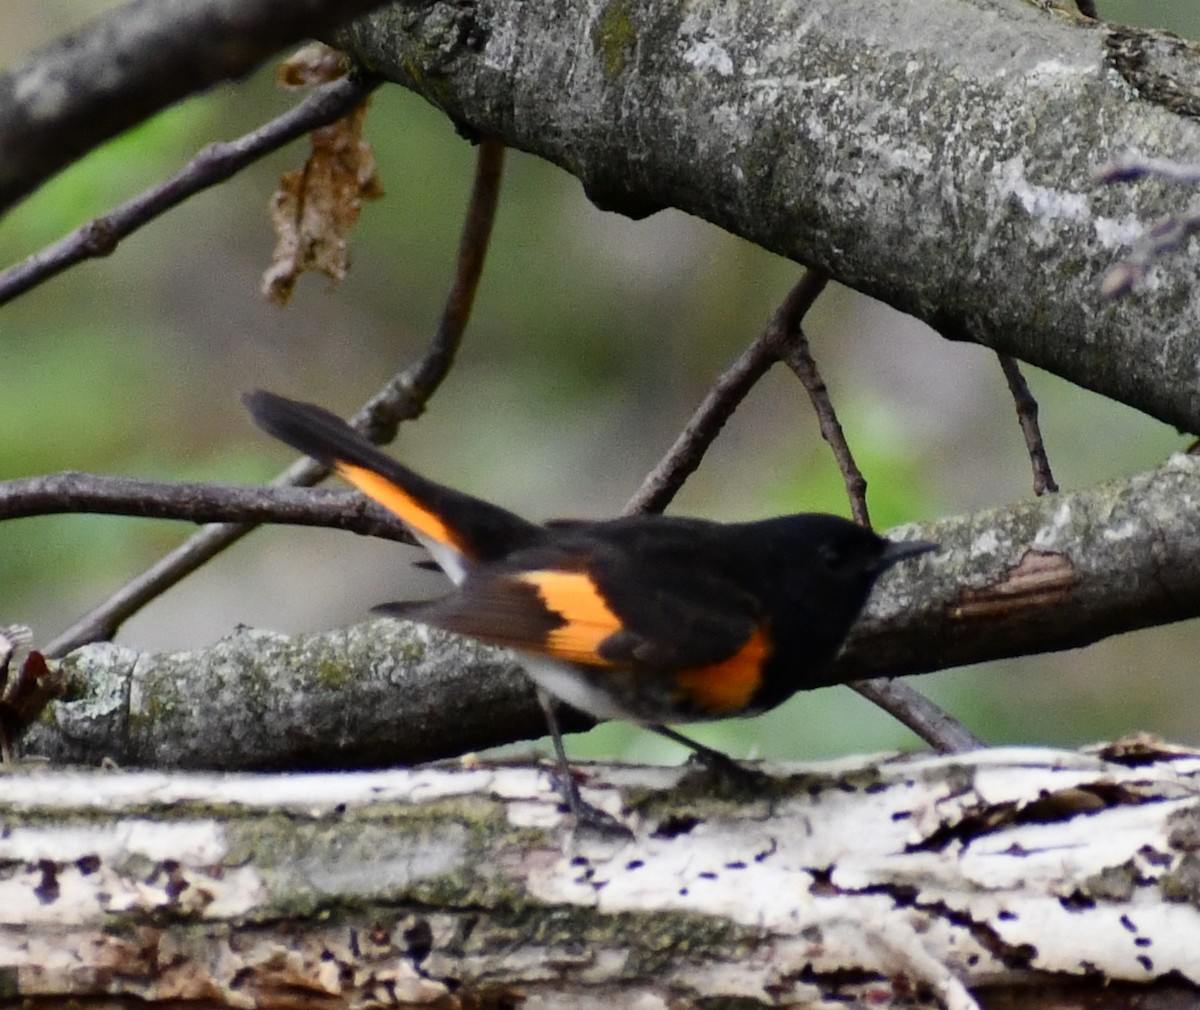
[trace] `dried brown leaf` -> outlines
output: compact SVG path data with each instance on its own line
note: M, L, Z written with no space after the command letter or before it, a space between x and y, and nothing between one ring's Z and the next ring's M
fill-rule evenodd
M362 201L383 196L370 144L361 135L368 102L364 102L352 114L311 134L311 152L303 167L284 174L272 199L271 214L278 239L271 263L263 275L262 292L268 299L286 305L298 278L307 271L321 271L336 284L345 276L349 261L348 235L361 210Z
M275 76L277 85L285 88L296 89L328 83L345 75L349 65L347 57L343 52L318 42L311 42L279 64Z

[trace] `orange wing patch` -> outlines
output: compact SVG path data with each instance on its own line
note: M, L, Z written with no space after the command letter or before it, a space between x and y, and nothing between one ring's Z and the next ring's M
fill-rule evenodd
M622 629L622 622L612 611L592 579L586 573L549 570L539 570L518 574L515 579L535 587L544 606L563 620L562 625L549 631L538 649L561 659L593 665L610 666L614 664L600 655L599 647L605 639Z
M461 554L470 556L461 542L439 516L422 506L394 482L370 470L339 460L335 464L335 468L341 476L364 493L391 511L412 528L439 543L446 544Z
M700 710L717 715L724 712L735 712L748 705L761 684L763 667L771 652L770 642L762 627L755 629L738 651L728 658L717 663L679 673L676 678L680 694L693 701Z

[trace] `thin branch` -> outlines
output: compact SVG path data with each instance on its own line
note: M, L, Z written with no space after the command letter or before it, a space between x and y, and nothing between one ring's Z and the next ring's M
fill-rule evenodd
M764 330L728 370L717 379L677 439L625 506L623 513L662 512L687 479L698 467L705 453L734 411L757 382L781 356L792 333L798 332L800 322L825 287L828 279L819 271L807 270L777 308Z
M843 478L854 519L864 526L871 526L866 499L866 481L856 463L798 317L793 331L783 347L782 359L801 381L816 412L821 433L833 453ZM880 678L855 682L849 685L859 694L876 704L940 752L946 753L969 749L983 745L968 730L933 702L905 683ZM826 275L818 274L822 284L828 279Z
M195 522L272 523L326 527L408 543L414 542L403 523L389 511L356 493L306 488L229 485L188 482L167 482L73 472L0 482L0 521L25 517L69 513L105 514Z
M122 623L150 602L256 527L252 524L225 523L205 527L129 582L102 604L85 615L46 645L42 651L48 658L58 658L87 643L110 640ZM288 484L310 483L323 477L320 466L305 462L292 467L282 475Z
M960 753L985 747L985 743L939 706L904 682L885 677L849 682L849 687L891 715L940 753Z
M369 95L379 82L345 78L318 87L294 108L261 127L234 141L213 143L199 152L191 162L177 173L0 274L0 305L83 260L110 255L122 239L189 197L228 178L245 167L296 138L346 115Z
M855 461L835 412L827 387L811 354L808 342L801 327L797 326L796 332L787 346L783 359L801 381L816 412L821 434L830 447L840 470L848 496L852 515L856 522L867 527L871 525L866 500L867 483Z
M1038 422L1038 404L1034 398L1015 358L1005 354L997 354L1014 401L1020 426L1029 453L1033 474L1033 489L1035 494L1040 496L1048 492L1054 493L1060 490L1053 477Z
M354 423L378 442L393 433L401 420L417 417L450 368L469 316L491 233L503 163L503 145L487 140L479 146L476 173L460 241L456 271L435 336L423 357L397 375L355 416ZM122 623L149 602L231 544L255 528L255 524L225 523L204 528L51 641L42 651L49 657L59 657L85 643L110 639ZM328 470L307 459L296 462L273 481L273 486L310 485L325 477Z
M863 526L871 527L866 498L867 483L856 463L801 324L801 317L796 316L786 340L781 344L782 358L802 383L815 410L822 436L830 447L842 475L854 519ZM856 692L879 706L940 752L945 753L969 749L983 745L970 732L945 711L907 684L882 678L849 684ZM823 288L829 277L822 272L810 270L815 282Z
M45 180L98 145L183 98L222 81L241 79L277 50L302 39L319 36L381 4L379 0L137 0L100 17L76 33L40 51L22 65L0 77L0 211L8 208Z
M437 330L425 355L411 367L398 374L375 394L354 417L352 423L377 444L386 444L393 440L400 423L420 416L428 400L451 368L471 313L489 244L498 201L506 148L500 141L483 139L478 146L475 174L458 246L455 273L445 301Z
M690 420L666 454L648 475L623 509L623 514L632 514L663 511L689 477L699 466L705 453L733 412L757 382L777 360L773 346L765 332L743 352L729 369L714 382Z

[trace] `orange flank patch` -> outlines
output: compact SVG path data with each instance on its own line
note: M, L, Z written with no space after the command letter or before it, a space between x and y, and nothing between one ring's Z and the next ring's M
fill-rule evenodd
M721 662L682 672L676 678L680 693L692 701L702 710L716 715L735 712L748 705L761 683L763 666L770 655L770 643L762 628L756 628L737 652Z
M467 554L451 529L434 513L423 507L394 482L372 471L338 460L334 467L342 477L361 491L392 512L416 531L437 542L450 546L461 554Z
M599 654L600 643L623 627L621 621L613 612L591 578L585 573L548 570L523 572L515 578L535 587L543 603L549 611L560 616L565 623L549 632L538 649L558 658L591 665L614 665Z

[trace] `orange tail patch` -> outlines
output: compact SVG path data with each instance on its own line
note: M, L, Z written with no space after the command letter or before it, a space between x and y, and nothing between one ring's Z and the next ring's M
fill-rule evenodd
M459 537L448 527L438 515L421 505L401 487L378 473L337 459L334 465L338 473L361 491L395 514L412 528L438 543L447 545L459 553L470 556Z

